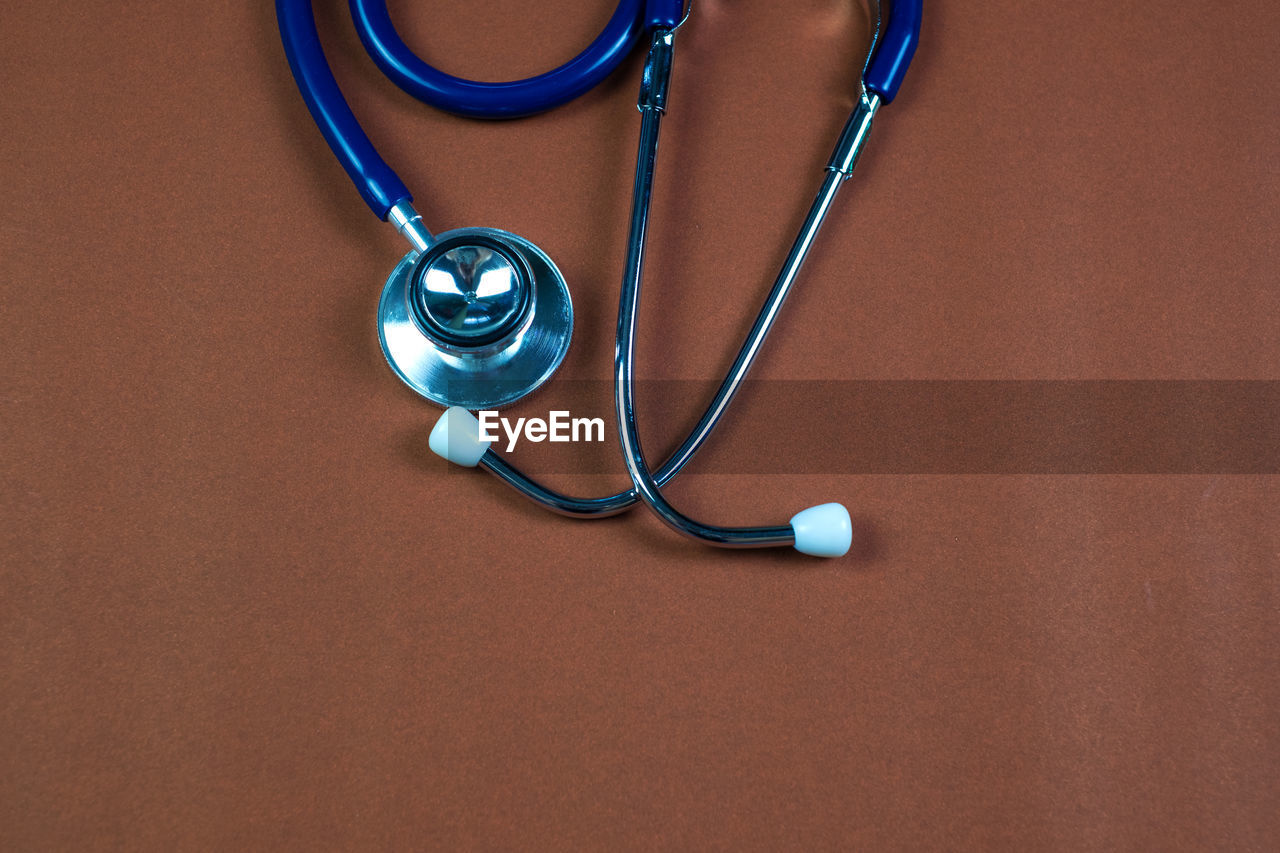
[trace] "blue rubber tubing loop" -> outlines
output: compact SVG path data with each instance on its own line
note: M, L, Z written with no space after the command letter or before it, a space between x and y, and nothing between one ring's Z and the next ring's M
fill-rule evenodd
M486 118L513 118L548 110L586 93L617 67L647 28L676 27L683 13L684 0L622 0L599 36L577 57L552 71L524 80L505 83L473 82L442 73L423 62L403 43L392 24L384 0L351 0L350 6L357 33L377 65L405 91L434 106L461 115ZM323 136L370 208L383 220L397 203L413 200L405 185L380 157L352 113L330 71L319 40L311 0L276 0L277 16L286 55L300 91Z
M411 195L402 181L379 155L355 118L341 93L325 58L316 28L311 0L277 0L276 7L281 36L287 58L301 94L322 134L366 203L379 218L386 219L389 210L397 203L411 200Z
M917 47L922 14L922 0L890 0L889 11L877 48L864 76L864 82L867 88L879 95L884 102L891 102L896 95Z
M381 70L403 90L423 101L446 111L465 116L483 118L514 118L545 111L580 96L603 80L628 54L642 32L646 21L646 4L641 0L622 0L598 37L578 56L555 69L527 79L510 82L476 82L452 76L433 68L413 53L400 38L389 16L385 0L349 0L357 32L371 57Z

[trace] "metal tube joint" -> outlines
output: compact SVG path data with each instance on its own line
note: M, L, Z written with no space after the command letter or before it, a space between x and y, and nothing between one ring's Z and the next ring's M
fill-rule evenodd
M388 212L387 220L393 224L399 232L411 245L416 252L420 253L424 252L432 246L435 241L433 236L425 226L420 216L408 200L397 203Z
M840 173L846 181L851 176L870 131L874 117L881 103L880 96L864 88L844 127L827 166L826 171Z
M665 111L672 69L674 50L674 29L654 29L650 49L644 66L637 107L642 112L654 110L660 113Z

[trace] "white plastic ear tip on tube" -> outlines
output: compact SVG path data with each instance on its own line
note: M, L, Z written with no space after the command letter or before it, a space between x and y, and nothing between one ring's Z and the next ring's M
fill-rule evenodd
M432 430L429 439L429 448L439 456L455 464L468 467L475 467L491 443L480 439L480 422L465 408L454 406L446 410L441 416Z
M794 549L809 555L823 557L838 557L846 554L852 544L852 525L850 515L844 506L838 503L827 503L808 508L795 515L790 521L795 537Z

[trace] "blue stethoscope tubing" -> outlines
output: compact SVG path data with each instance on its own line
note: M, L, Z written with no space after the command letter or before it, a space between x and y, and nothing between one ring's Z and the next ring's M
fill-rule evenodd
M403 90L422 101L454 114L483 118L514 118L546 111L582 95L609 75L649 30L675 27L683 16L684 0L622 0L599 36L577 57L546 73L519 81L495 83L471 81L445 74L418 58L399 38L384 0L349 0L357 34L378 67ZM324 56L316 26L311 0L276 0L277 15L286 56L304 101L325 139L369 208L383 221L398 203L413 201L408 188L375 149L346 102ZM864 73L864 85L887 103L895 97L917 45L923 0L896 0L890 5L877 48Z

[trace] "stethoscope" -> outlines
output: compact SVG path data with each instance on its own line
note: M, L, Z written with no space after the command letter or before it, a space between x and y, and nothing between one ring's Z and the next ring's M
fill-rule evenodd
M603 80L646 33L650 42L638 103L642 117L615 351L615 404L623 458L634 488L602 498L575 498L547 489L508 463L483 438L473 410L494 409L513 403L546 382L564 358L573 330L573 309L565 279L550 258L534 244L514 234L492 228L462 228L432 236L413 207L410 192L376 152L340 93L320 45L310 0L277 0L277 13L285 50L297 84L322 134L373 212L396 227L412 247L388 277L377 311L381 347L392 370L415 392L446 408L428 439L432 451L458 465L482 467L538 504L568 517L597 518L618 514L643 500L669 527L706 544L734 548L792 546L806 554L829 557L846 554L852 539L851 517L840 503L826 503L800 511L785 526L725 527L700 523L675 509L660 491L701 448L733 399L769 333L842 183L850 177L880 105L894 99L917 45L922 0L894 0L876 27L861 76L861 91L827 165L820 188L767 299L729 371L697 425L672 456L654 470L643 453L635 416L632 365L651 195L661 119L666 107L676 31L688 20L685 0L622 0L603 31L578 57L545 74L511 83L481 83L456 78L432 68L411 52L395 31L384 0L349 0L357 32L377 66L405 91L443 110L472 117L514 118L553 108L581 95Z

